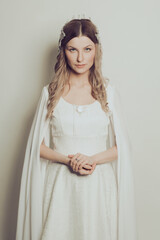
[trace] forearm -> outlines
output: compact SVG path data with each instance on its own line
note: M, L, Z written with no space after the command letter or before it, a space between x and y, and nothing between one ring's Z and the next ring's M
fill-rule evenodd
M102 152L92 155L92 159L94 163L99 164L101 164L116 160L118 159L118 154L117 147L115 146L113 147L108 149Z
M55 151L52 149L48 147L44 144L41 144L40 149L40 157L45 159L50 160L54 162L62 163L68 165L70 159L66 156L60 153Z

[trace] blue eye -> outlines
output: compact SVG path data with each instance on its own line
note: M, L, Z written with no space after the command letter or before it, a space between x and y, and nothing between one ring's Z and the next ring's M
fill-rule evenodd
M68 50L71 52L74 52L72 51L77 50L73 48ZM86 51L91 51L91 48L85 48Z
M76 49L73 48L68 50L72 52L72 49L74 51Z
M85 48L90 50L92 49L90 48Z

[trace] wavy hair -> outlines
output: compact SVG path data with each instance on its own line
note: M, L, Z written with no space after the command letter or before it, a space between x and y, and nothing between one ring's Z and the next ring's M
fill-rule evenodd
M98 36L97 38L98 31L96 27L90 19L73 19L66 23L63 27L61 33L63 32L63 39L60 35L59 43L60 41L59 52L57 56L57 61L54 67L55 74L51 82L49 83L48 90L49 95L47 105L47 112L46 119L52 116L54 117L53 113L54 109L60 98L63 93L64 88L66 84L69 84L69 76L70 70L65 54L65 46L72 38L82 36L86 36L92 40L95 44L95 58L94 63L90 69L89 78L88 79L92 89L91 93L94 98L99 101L101 105L103 110L107 113L109 111L107 99L106 88L108 84L109 79L102 76L101 66L102 58L102 50L100 42Z

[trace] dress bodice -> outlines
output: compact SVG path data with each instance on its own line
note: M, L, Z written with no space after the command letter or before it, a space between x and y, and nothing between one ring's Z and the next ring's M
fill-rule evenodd
M93 103L86 105L78 105L72 104L68 102L61 97L58 103L55 108L50 122L51 132L51 137L54 150L60 152L64 154L74 154L78 152L85 154L91 155L96 153L102 151L106 150L106 144L108 136L108 131L109 119L108 114L103 111L100 104L96 99Z

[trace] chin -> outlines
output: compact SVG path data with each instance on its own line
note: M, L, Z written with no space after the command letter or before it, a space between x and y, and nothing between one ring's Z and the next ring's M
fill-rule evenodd
M79 72L84 72L89 71L90 68L86 67L88 68L83 67L85 68L74 68L74 71Z
M79 70L73 70L77 73L82 74L87 72L88 71L90 70L88 69L83 70L85 69L81 70L83 69L81 69Z

